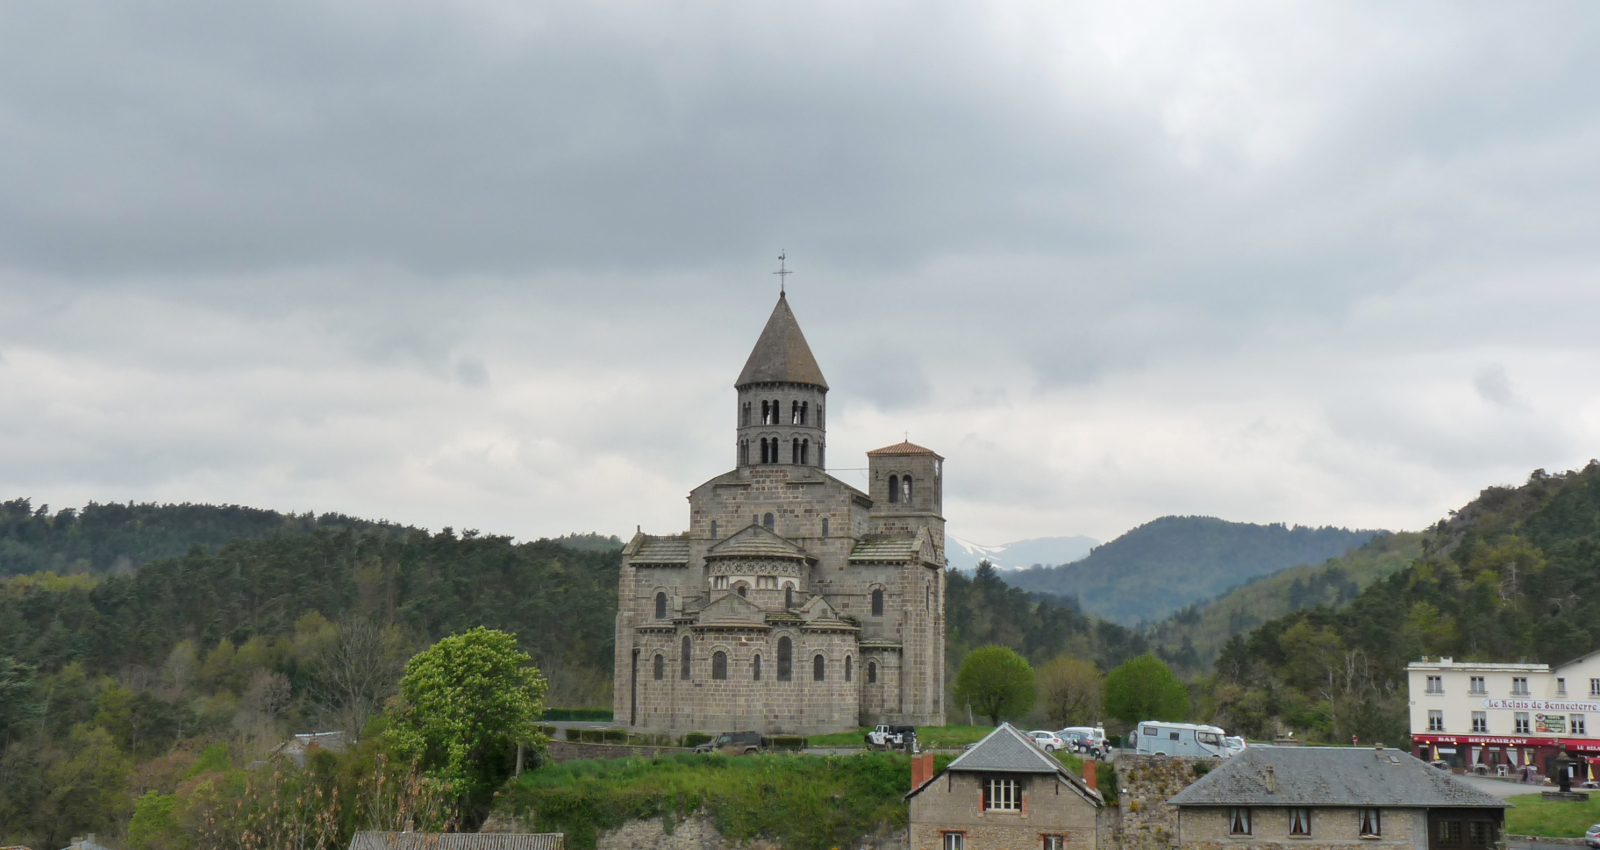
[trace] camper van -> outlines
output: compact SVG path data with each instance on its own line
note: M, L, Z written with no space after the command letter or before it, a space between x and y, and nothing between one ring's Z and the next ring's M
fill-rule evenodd
M1234 754L1237 750L1230 748L1225 740L1225 732L1221 728L1208 725L1151 721L1140 722L1129 737L1129 745L1134 752L1140 754L1226 758Z

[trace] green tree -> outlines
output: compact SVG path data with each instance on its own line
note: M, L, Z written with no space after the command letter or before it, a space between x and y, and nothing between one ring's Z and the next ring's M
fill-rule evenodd
M1032 708L1035 698L1035 674L1028 662L1011 649L996 645L988 645L970 652L962 663L956 679L955 694L958 701L968 703L980 713L988 717L993 725L998 725L1002 716L1017 717L1025 714Z
M412 658L405 667L392 724L386 732L398 753L417 760L430 777L448 782L468 804L481 804L505 776L518 745L540 747L545 742L536 725L543 712L546 683L539 671L530 665L530 657L518 649L514 635L480 627L445 638Z
M1108 714L1128 724L1134 724L1146 720L1182 720L1188 713L1189 701L1187 688L1163 662L1148 653L1124 662L1108 675L1105 684L1105 709Z
M1039 670L1039 693L1046 715L1055 728L1071 725L1085 725L1097 719L1102 705L1103 680L1099 671L1092 662L1062 654Z

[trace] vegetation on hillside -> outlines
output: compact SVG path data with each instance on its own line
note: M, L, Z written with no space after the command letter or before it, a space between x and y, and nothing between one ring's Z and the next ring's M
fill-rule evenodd
M1409 565L1421 552L1422 534L1416 531L1379 534L1357 549L1315 566L1301 565L1250 581L1213 599L1192 604L1142 631L1157 655L1187 675L1203 675L1209 672L1219 651L1229 638L1254 628L1271 619L1318 605L1337 607L1351 601L1363 588Z
M0 577L49 571L62 575L130 570L150 560L182 556L196 545L212 551L234 540L338 530L373 531L392 537L415 531L398 525L357 519L339 514L289 514L234 505L90 503L81 509L66 508L51 515L48 504L34 508L30 499L22 498L0 503Z
M1600 462L1592 461L1583 470L1552 475L1537 469L1522 487L1488 487L1478 498L1426 532L1419 557L1409 566L1367 587L1342 608L1321 605L1282 616L1229 640L1218 657L1211 706L1225 725L1252 735L1270 735L1280 723L1321 741L1345 741L1354 733L1364 740L1399 741L1407 735L1405 664L1423 657L1444 655L1463 660L1562 662L1600 647Z
M738 842L761 838L798 850L856 846L861 838L882 828L904 828L908 810L900 798L909 791L910 758L899 754L875 753L837 757L766 755L735 757L685 754L647 759L581 761L543 767L510 784L501 794L496 814L518 817L538 831L566 832L568 848L587 850L596 846L597 836L632 819L663 818L671 825L699 812L709 817L724 838ZM938 755L934 767L941 770L951 759Z
M1076 599L1080 610L1126 625L1155 621L1196 602L1217 595L1248 580L1301 564L1318 564L1363 544L1380 532L1343 529L1237 523L1214 518L1168 516L1146 523L1095 549L1084 559L1065 565L1016 571L1007 575L1006 582L1022 590Z

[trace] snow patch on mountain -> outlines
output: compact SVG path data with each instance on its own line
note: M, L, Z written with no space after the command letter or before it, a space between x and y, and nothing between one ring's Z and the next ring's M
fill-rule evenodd
M1055 537L1029 539L996 546L984 545L946 534L946 559L950 566L964 572L972 572L980 561L986 559L999 570L1021 570L1037 565L1054 566L1073 562L1086 557L1093 548L1099 545L1099 541L1085 536Z

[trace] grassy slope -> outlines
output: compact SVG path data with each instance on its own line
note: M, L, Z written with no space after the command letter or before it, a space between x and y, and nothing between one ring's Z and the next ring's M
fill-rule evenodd
M1349 600L1361 589L1408 566L1421 552L1422 532L1399 532L1377 537L1352 552L1317 565L1296 566L1229 591L1215 599L1178 613L1148 628L1146 636L1150 643L1174 652L1188 639L1205 667L1209 667L1222 645L1232 636L1249 630L1264 622L1305 607L1321 604L1338 605Z
M537 831L564 831L571 850L591 850L600 834L633 819L666 818L669 824L700 811L710 817L722 835L737 842L762 837L799 850L854 846L859 839L882 828L903 828L909 812L902 796L909 791L910 763L905 755L874 753L833 757L817 757L773 754L742 757L683 755L645 759L578 761L544 766L512 782L501 792L497 812L529 820ZM937 756L936 767L941 769L950 759Z
M940 727L917 727L918 745L923 748L951 748L962 747L979 740L993 731L994 727L984 726L951 725ZM867 729L857 731L806 737L807 747L837 747L860 746L864 744L863 736Z
M1538 793L1511 797L1506 800L1516 806L1506 812L1506 831L1512 834L1572 838L1582 837L1585 831L1591 824L1600 823L1600 795L1592 795L1587 803L1546 801Z

